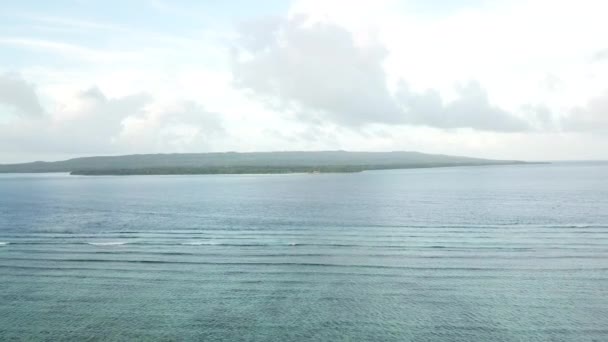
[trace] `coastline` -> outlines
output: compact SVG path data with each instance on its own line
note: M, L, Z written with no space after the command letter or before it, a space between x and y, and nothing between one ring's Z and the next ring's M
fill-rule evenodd
M124 169L73 170L75 171L69 171L69 175L82 176L129 176L160 175L248 175L302 174L345 173L357 173L366 171L412 169L455 167L478 166L532 165L535 164L550 164L547 162L506 162L502 163L473 163L451 164L395 165L343 165L316 167L306 166L296 167L292 166L278 167L229 167L223 168L219 167L201 168L154 168L143 169L136 168Z

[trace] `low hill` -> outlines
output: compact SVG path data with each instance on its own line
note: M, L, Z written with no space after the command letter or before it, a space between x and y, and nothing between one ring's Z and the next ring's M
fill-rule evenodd
M148 154L134 155L85 157L53 162L39 162L0 165L0 173L22 173L67 172L80 175L134 175L157 174L221 174L314 172L356 172L369 170L460 166L516 164L524 162L508 160L494 160L464 157L407 152L367 152L321 151L319 152L264 152L242 153L233 152L219 153Z

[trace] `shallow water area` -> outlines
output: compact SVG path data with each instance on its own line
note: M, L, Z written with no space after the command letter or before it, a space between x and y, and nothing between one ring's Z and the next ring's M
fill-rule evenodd
M245 341L327 340L438 341L597 341L608 340L608 163L556 163L551 164L378 171L347 174L239 175L89 177L48 174L30 175L0 174L0 340L192 340Z

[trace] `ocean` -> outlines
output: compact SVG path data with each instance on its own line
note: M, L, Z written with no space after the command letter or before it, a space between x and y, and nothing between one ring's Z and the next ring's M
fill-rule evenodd
M0 341L123 341L507 341L608 341L608 163L581 162L526 165L395 170L334 174L139 176L71 176L64 174L0 174Z

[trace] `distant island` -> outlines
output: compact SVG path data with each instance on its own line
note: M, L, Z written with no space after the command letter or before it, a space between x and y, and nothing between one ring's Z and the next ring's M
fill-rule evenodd
M234 152L214 153L145 154L117 156L103 156L85 157L53 162L36 162L16 164L0 164L0 173L31 173L68 172L73 175L163 175L196 174L265 174L288 173L326 173L359 172L369 170L424 168L463 166L501 165L522 164L527 162L511 160L496 160L401 151L389 152L363 152L329 151L308 152L299 151L295 152L263 152L241 153Z

